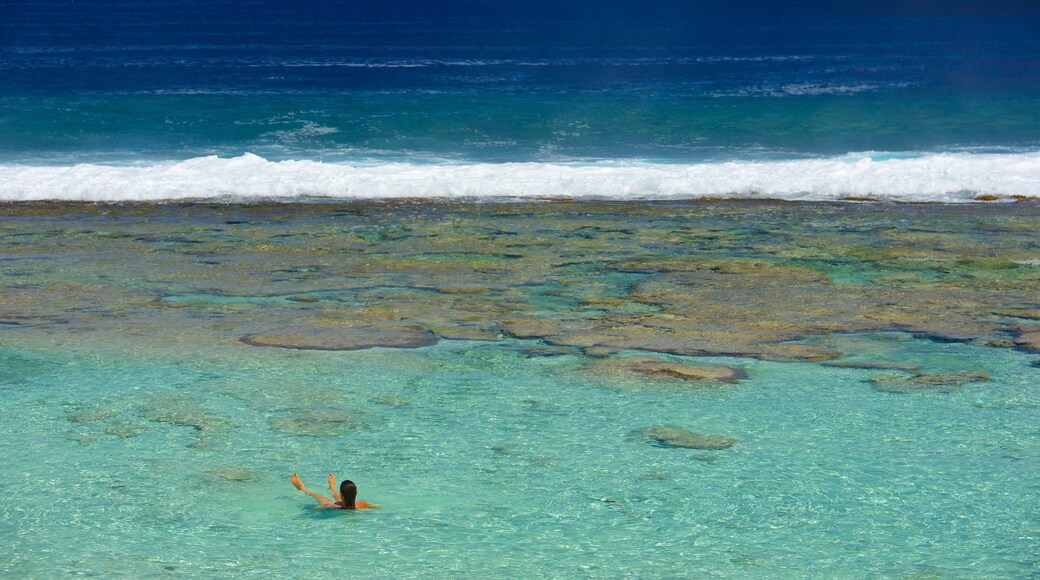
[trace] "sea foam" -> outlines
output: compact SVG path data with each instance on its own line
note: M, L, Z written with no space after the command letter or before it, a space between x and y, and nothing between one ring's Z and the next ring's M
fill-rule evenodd
M306 197L357 199L418 198L480 198L499 197L544 198L675 199L706 197L763 198L798 200L833 200L855 197L916 202L964 202L980 195L1040 197L1040 152L998 154L954 153L901 156L862 153L819 159L698 163L659 163L620 161L588 163L478 163L440 164L394 162L325 163L309 160L270 161L252 154L229 158L210 156L172 162L118 166L91 164L56 166L0 164L0 201L38 200L149 201L226 198L291 200Z

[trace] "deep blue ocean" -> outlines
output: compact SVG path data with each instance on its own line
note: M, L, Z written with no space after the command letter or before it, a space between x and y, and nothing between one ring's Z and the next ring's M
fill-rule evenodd
M1040 16L1040 8L1029 2L764 2L666 1L649 7L637 2L258 2L6 0L0 6L0 165L0 195L8 199L47 197L140 197L121 188L141 174L94 175L28 171L26 166L171 164L214 155L222 159L180 168L199 178L225 174L227 159L249 154L242 162L301 160L342 164L332 177L296 168L294 179L309 183L302 191L241 189L213 184L196 194L381 196L356 169L385 163L430 164L543 163L528 175L504 174L508 183L530 178L545 185L506 187L505 194L563 195L560 171L592 164L629 167L624 181L603 180L587 186L608 197L745 193L785 197L872 194L941 199L959 191L1040 196ZM497 190L471 176L468 188L444 177L438 187L414 189L414 180L384 187L418 195L494 194ZM712 164L817 160L816 166L780 165L735 182L723 180ZM849 174L856 161L875 161L927 157L925 167L878 167L883 175ZM924 192L937 176L974 162L964 154L1006 156L973 169L974 181L955 177ZM646 164L671 164L669 177L639 174ZM792 183L809 172L831 180L833 192L819 183ZM708 171L707 175L674 174L676 164ZM276 179L287 167L250 165ZM146 180L161 189L170 176ZM184 193L169 185L170 197Z

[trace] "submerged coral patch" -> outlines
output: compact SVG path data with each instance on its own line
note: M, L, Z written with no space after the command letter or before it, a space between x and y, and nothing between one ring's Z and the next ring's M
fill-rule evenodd
M272 431L300 436L321 437L333 437L364 427L364 422L358 412L331 408L313 409L294 410L283 416L273 417L267 421Z
M1031 325L1027 326L1018 327L1013 330L1015 337L1014 343L1016 347L1027 352L1040 353L1040 325Z
M103 421L117 416L121 413L118 409L101 407L102 408L86 408L77 410L69 413L67 417L70 422L75 423L89 423Z
M699 365L673 362L650 357L635 356L625 357L604 358L591 361L585 367L588 372L595 375L622 375L647 377L657 379L712 383L732 384L747 378L746 372L740 369L719 365Z
M742 370L724 366L691 365L658 361L644 361L634 363L628 367L631 371L641 374L656 377L665 377L688 381L708 381L726 383L734 383L739 380L747 378L747 374Z
M119 423L108 426L103 429L103 432L124 439L138 436L146 430L143 426L131 423Z
M658 425L641 430L638 434L648 442L659 446L684 448L704 450L721 450L730 448L739 441L735 438L719 436L704 435L673 425Z
M378 347L393 348L417 348L438 343L438 337L430 331L415 326L399 327L355 327L345 326L334 328L300 328L267 334L255 334L242 337L239 341L250 345L302 350L351 351Z
M990 380L989 376L983 373L969 372L950 372L944 373L906 375L890 374L876 375L870 379L875 389L884 392L903 394L931 391L936 392L950 392L958 389L969 383L986 382Z
M825 366L840 368L877 370L896 370L913 372L919 370L921 366L914 363L898 361L874 360L863 360L861 361L828 361L820 363Z
M198 436L197 441L189 446L195 448L204 448L213 445L212 436L225 434L229 428L229 423L225 420L212 414L201 406L199 401L193 397L185 396L157 396L140 405L139 409L142 416L149 421L157 423L193 428ZM127 426L132 430L134 426Z
M849 205L716 201L656 203L576 202L563 203L337 202L327 204L118 206L31 204L12 206L0 250L12 256L77 257L63 262L60 276L48 269L25 270L24 262L0 262L1 321L20 321L6 333L84 337L97 332L129 337L154 335L159 328L190 328L180 338L193 344L224 343L231 337L257 347L329 351L432 346L439 340L532 339L547 347L577 349L589 356L609 358L623 350L664 355L749 357L772 361L838 361L838 366L918 370L856 360L867 356L826 346L819 337L896 331L936 341L971 342L1040 351L1035 325L1024 324L1035 316L1040 288L1034 233L1040 230L1040 206L1030 203L933 206ZM38 370L0 357L0 388L27 381ZM113 235L39 236L40 231L64 231L71 213ZM233 232L198 226L198 222L242 224ZM671 372L660 367L644 369L647 377ZM45 319L63 324L20 324ZM169 246L156 253L156 240Z
M258 478L260 474L254 469L248 467L238 466L226 465L203 470L202 477L206 481L214 483L221 482L245 482L252 481Z

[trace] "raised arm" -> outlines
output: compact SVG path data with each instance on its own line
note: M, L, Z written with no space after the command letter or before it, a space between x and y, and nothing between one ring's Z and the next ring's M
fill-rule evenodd
M322 509L328 507L334 507L333 502L324 496L308 490L298 476L295 473L291 476L290 481L295 488L317 500L319 505L314 509Z

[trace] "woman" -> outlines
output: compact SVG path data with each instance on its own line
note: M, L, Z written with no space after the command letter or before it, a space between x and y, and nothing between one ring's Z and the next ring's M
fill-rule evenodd
M328 480L329 487L335 501L329 499L315 492L309 491L304 485L295 472L290 479L293 486L302 492L316 499L319 505L312 509L344 509L349 510L370 508L376 510L380 507L364 501L355 501L357 494L357 486L351 480L344 480L337 490L336 486L336 477L329 473Z

